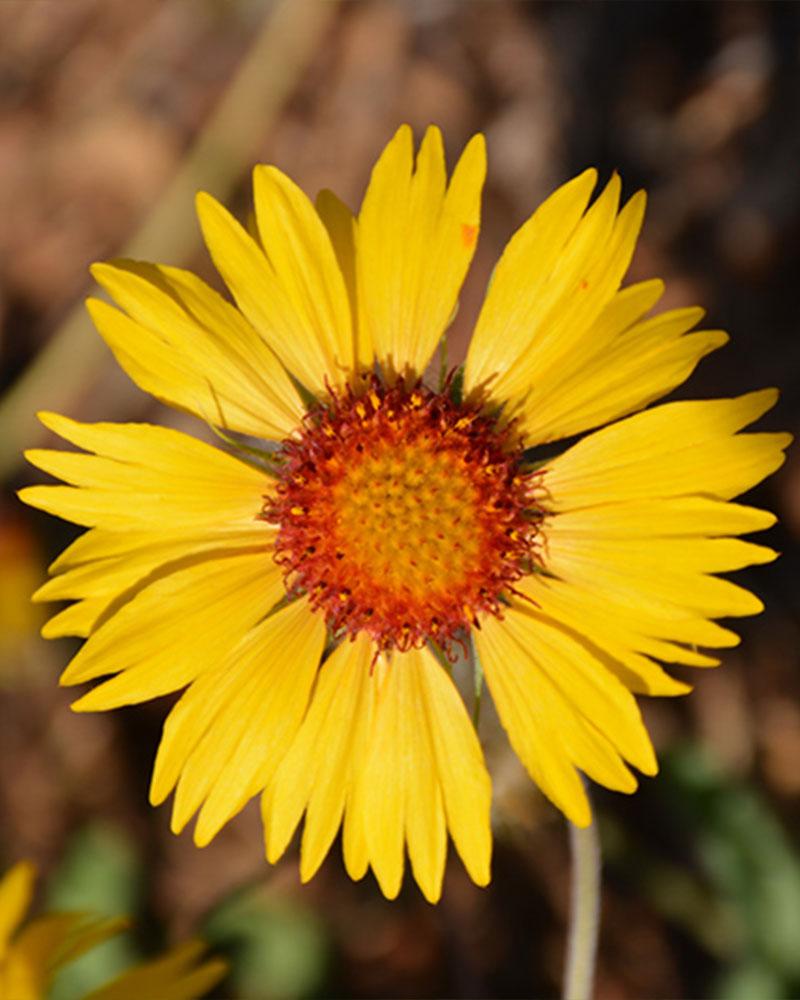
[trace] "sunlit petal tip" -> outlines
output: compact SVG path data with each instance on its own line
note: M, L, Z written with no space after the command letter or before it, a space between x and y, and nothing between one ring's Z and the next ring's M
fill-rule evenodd
M643 189L639 189L631 196L625 207L634 214L644 216L646 209L648 197L647 192Z
M588 189L589 195L596 186L599 178L598 168L593 167L589 167L568 181L562 187L572 186L582 189Z
M607 183L598 198L598 202L602 199L618 204L621 195L622 187L622 182L620 174L614 169Z
M198 214L202 212L212 211L221 207L219 201L212 195L208 192L201 190L195 194L195 204Z
M397 129L386 147L387 148L393 144L405 143L409 143L413 144L413 127L407 122L401 124Z
M77 684L83 683L84 679L82 676L83 668L83 660L78 660L76 655L62 672L58 680L59 686L66 687L74 686Z
M195 826L192 839L196 847L203 848L209 845L216 836L222 824L202 824L202 812Z
M32 448L23 450L23 458L30 464L37 468L41 468L41 463L45 458L47 454L47 449ZM24 487L17 491L17 496L24 501L24 490L28 488Z
M634 762L634 766L645 776L652 777L658 774L659 770L659 766L655 751L648 736L642 743L640 750L640 754Z
M92 276L99 285L107 290L107 285L116 275L121 269L115 261L106 261L104 262L96 262L91 265L89 269ZM87 305L93 299L88 299Z
M430 124L426 127L421 145L433 144L436 147L443 151L443 139L441 130L436 124Z
M479 887L484 888L490 884L491 880L491 841L488 849L483 859L472 859L469 865L464 864L473 883Z
M569 802L558 803L558 806L572 824L579 828L584 829L590 826L594 820L592 807L589 803L587 796L583 794L580 799L576 798L568 800Z
M469 152L473 156L486 160L487 154L486 138L484 132L475 132L468 141L461 156Z
M403 872L402 867L398 875L385 873L381 870L376 870L373 865L373 872L380 889L385 898L390 901L395 900L398 896L402 887L403 877Z
M183 816L178 813L174 807L170 820L170 831L177 836L181 834L191 819L190 815Z
M277 863L285 853L294 836L295 830L287 837L278 837L272 825L264 815L264 811L262 808L262 823L264 835L264 855L267 861L273 865Z
M59 429L72 423L71 419L53 411L45 410L36 411L36 416L40 423L48 429L58 434L60 433Z
M328 852L311 856L308 851L301 848L300 867L299 866L300 881L304 884L308 883L318 872L326 857Z
M172 786L169 786L164 782L160 780L156 772L154 771L151 780L148 792L148 800L151 806L156 807L164 803L172 791Z
M753 532L767 530L774 526L778 521L778 517L774 512L758 508L748 507L747 510L753 517L753 523L748 530Z
M436 884L429 884L417 879L417 884L423 896L428 903L432 905L436 905L440 901L442 893L442 882L441 878Z
M95 296L89 296L83 301L90 318L102 336L101 325L103 321L105 313L110 307L108 302Z
M19 500L29 506L35 507L39 507L39 503L37 503L37 499L40 495L40 487L36 486L27 486L16 490L16 495Z
M759 390L755 390L737 397L736 401L744 412L748 411L748 423L753 422L774 407L780 396L780 390L776 387L766 387Z

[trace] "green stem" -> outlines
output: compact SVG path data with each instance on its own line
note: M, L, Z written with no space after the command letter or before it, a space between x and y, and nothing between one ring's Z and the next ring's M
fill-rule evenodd
M572 883L569 926L564 978L563 1000L590 1000L593 992L594 973L599 927L601 876L601 855L596 823L592 822L587 828L580 828L569 822L570 851L572 862Z

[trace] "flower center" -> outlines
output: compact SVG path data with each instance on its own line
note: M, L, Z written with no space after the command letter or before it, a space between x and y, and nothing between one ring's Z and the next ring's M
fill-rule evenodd
M531 497L533 473L523 471L521 449L512 445L510 428L498 429L495 419L473 406L456 404L448 392L436 394L424 388L385 387L376 380L363 398L346 391L310 412L299 435L283 442L281 475L274 496L267 499L262 516L279 527L275 558L284 569L288 593L306 593L336 635L368 633L380 648L406 650L433 639L450 654L452 644L485 611L499 616L504 595L513 591L512 583L533 568L539 513Z

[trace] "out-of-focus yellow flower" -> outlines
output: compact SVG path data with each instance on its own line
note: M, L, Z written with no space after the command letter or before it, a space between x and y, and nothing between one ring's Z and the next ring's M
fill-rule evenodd
M175 946L163 956L129 970L110 983L89 994L85 1000L143 1000L150 997L159 1000L194 1000L207 994L226 974L227 968L225 961L214 958L201 962L207 946L199 940L191 940Z
M590 206L597 173L590 169L555 191L514 236L496 266L461 375L428 387L422 379L453 313L477 243L486 162L483 137L471 139L448 181L440 132L429 128L415 159L411 129L402 127L380 156L357 218L329 191L313 203L274 166L254 170L255 230L252 236L209 195L198 196L198 211L207 246L237 305L232 305L186 270L127 261L97 266L92 273L121 308L91 299L89 311L118 360L140 388L220 429L276 442L256 460L252 449L229 454L174 430L148 425L84 424L50 413L42 422L85 453L35 450L29 460L68 483L23 489L25 501L92 529L60 555L37 599L77 601L48 622L44 633L88 638L61 680L72 685L114 674L74 704L79 711L112 709L187 688L167 720L151 787L154 804L174 791L173 830L180 831L198 810L195 841L203 846L256 794L262 793L267 857L280 857L305 812L300 875L313 876L342 824L345 865L355 879L371 867L387 897L400 891L406 847L415 877L428 900L440 897L448 831L473 880L486 885L491 867L490 782L477 736L444 659L473 642L509 740L539 787L577 825L589 824L590 810L578 770L609 788L631 793L638 783L628 766L653 775L658 765L633 694L673 695L686 691L657 661L703 667L719 662L697 648L734 646L737 636L711 619L760 612L758 598L714 574L772 560L775 552L734 537L771 526L772 514L727 502L779 467L788 435L738 433L774 405L770 388L734 399L674 402L637 413L687 379L701 358L728 340L720 330L692 332L703 310L679 309L648 317L664 288L658 279L620 289L643 221L644 193L620 205L621 183L615 175ZM581 441L543 464L530 449L590 431Z
M23 861L11 868L0 881L0 1000L43 1000L54 977L62 967L107 939L128 928L127 919L99 917L83 913L55 913L43 915L23 924L31 902L36 875L34 865ZM226 964L218 958L200 962L206 946L199 942L188 942L175 948L162 958L130 970L108 985L91 994L92 1000L142 1000L147 997L163 1000L192 1000L202 996L222 979L226 971Z

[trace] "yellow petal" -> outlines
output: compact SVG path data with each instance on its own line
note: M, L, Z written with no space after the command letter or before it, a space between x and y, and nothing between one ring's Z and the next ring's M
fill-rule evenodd
M367 344L371 343L378 360L390 374L422 374L452 316L462 284L474 252L480 224L480 199L486 168L484 139L478 134L467 145L446 188L446 175L441 133L434 126L427 129L414 166L412 130L404 124L385 148L373 171L358 220L357 241L357 279Z
M776 523L777 518L770 512L731 502L725 502L702 496L677 496L664 498L648 498L616 503L604 503L561 513L547 520L548 526L557 526L558 531L571 537L636 539L706 537L743 534L768 529Z
M124 311L119 311L98 300L90 299L86 305L96 325L123 368L142 389L214 425L263 438L286 438L302 419L303 410L297 392L275 356L239 312L189 271L122 260L93 266L92 274Z
M490 784L476 736L452 682L429 652L421 650L373 661L373 645L364 637L340 646L323 665L307 716L262 800L267 858L273 863L284 852L305 810L306 816L302 842L301 878L312 878L328 851L344 815L344 851L347 868L353 878L360 878L370 863L385 895L394 899L403 878L403 843L407 843L414 876L426 898L433 903L439 898L445 862L447 826L472 878L481 885L488 883L491 840L489 820Z
M416 696L425 713L444 802L447 824L457 849L473 881L480 885L487 885L490 877L491 833L489 818L491 786L479 742L465 710L464 705L452 682L426 648L410 654L412 664L408 676L417 686Z
M179 689L203 672L215 668L228 651L254 623L261 619L284 593L279 571L264 551L234 552L195 561L156 580L141 590L96 630L75 656L60 679L63 685L77 684L110 673L119 674L87 694L72 706L79 711L103 710L148 699Z
M673 607L673 616L706 617L745 616L759 613L764 607L759 599L737 585L701 572L690 564L682 568L674 560L683 554L689 564L691 560L684 546L676 545L670 548L648 543L648 548L654 555L657 550L664 554L664 562L646 561L640 546L635 544L615 547L598 545L578 551L563 546L558 539L553 539L549 545L548 568L562 579L598 591L604 591L612 598L623 603L628 599L647 612L648 617L657 617L664 607ZM727 546L714 563L715 553L708 555L711 573L716 565L722 567L770 561L776 553L756 546L740 549L747 544L740 542L735 550ZM700 550L708 548L697 543Z
M741 588L709 575L773 560L774 550L722 535L764 529L776 521L771 513L702 496L639 499L581 507L546 516L541 523L541 553L548 575L536 574L519 582L518 592L576 636L609 656L606 666L632 690L652 694L679 694L687 688L670 679L649 657L701 667L715 665L718 661L699 652L696 647L736 645L738 637L710 621L706 617L758 613L762 602Z
M629 263L642 222L645 199L642 192L636 193L617 216L621 182L616 174L577 227L574 221L576 210L582 210L595 178L589 171L576 180L561 197L568 211L556 238L565 240L557 254L539 250L536 214L509 245L497 267L479 318L467 361L464 386L467 392L483 386L497 402L518 399L575 363L591 342L592 328L617 291ZM546 202L545 222L550 226L559 225L552 220L552 207Z
M548 464L542 483L548 509L563 510L604 503L647 498L699 494L726 500L747 490L781 465L792 436L784 434L735 434L760 416L777 400L777 391L766 389L733 399L672 402L635 415L593 433Z
M107 607L109 602L106 598L94 598L84 600L72 605L52 616L42 627L41 634L46 639L60 638L65 636L88 637L96 625L100 617Z
M405 830L408 853L414 877L428 902L436 903L440 897L447 850L447 833L441 781L441 776L434 739L435 722L428 717L412 734L410 725L406 737L406 785ZM406 672L412 699L412 720L417 716L414 708L427 704L428 688L425 675L428 671L435 675L443 671L433 660L433 669L423 658L427 652L413 651L405 662L395 662L393 670ZM468 764L463 773L471 777Z
M469 347L465 373L465 389L469 392L479 386L488 385L492 394L532 343L532 323L536 313L536 302L583 215L597 180L597 171L589 169L556 190L511 238L494 270L490 286Z
M301 877L305 881L312 877L324 859L340 825L352 771L359 761L359 738L365 727L367 709L366 693L372 650L370 639L362 636L353 641L341 644L323 665L308 712L296 737L279 767L262 803L267 858L272 864L283 854L304 812L308 810L303 836L301 864ZM321 746L325 746L325 755L318 753Z
M364 372L372 366L374 354L366 323L361 315L362 305L357 295L356 256L356 241L357 221L350 209L331 191L324 189L317 194L316 209L328 233L347 291L355 341L355 358L358 368Z
M215 670L203 674L185 693L168 717L157 757L151 790L151 802L160 803L178 782L173 814L173 831L178 832L202 805L194 840L202 847L252 796L263 790L287 749L304 715L324 644L325 630L323 618L310 612L305 600L295 602L255 626L238 645L232 645Z
M358 775L353 810L360 815L370 862L384 894L393 899L402 881L404 832L407 840L415 878L431 903L439 898L444 862L444 820L471 877L480 885L488 883L491 848L489 813L491 790L480 747L463 704L451 680L429 652L424 649L393 655L389 661L381 660L375 668L370 688L373 702L369 740L365 761Z
M667 393L687 379L701 359L727 342L728 335L721 331L705 331L682 336L697 320L701 310L676 310L659 315L626 331L600 353L583 357L560 381L548 378L534 387L525 401L520 419L520 428L530 442L542 443L574 435L619 418L644 407Z
M310 303L298 304L298 281L323 280L308 259L315 252L322 254L320 267L326 276L334 275L335 288L318 288L317 293L325 297L320 309L326 310L331 303L347 302L341 273L329 269L333 253L327 233L312 208L308 207L315 220L307 231L303 228L310 219L290 199L281 201L282 223L269 235L268 252L275 255L275 265L258 244L232 216L212 196L202 193L197 196L197 210L205 241L215 266L224 279L243 314L287 369L311 392L321 395L326 391L326 384L341 385L350 369L352 358L352 333L337 326L322 332L319 327L321 313L311 313L316 307ZM288 273L291 252L301 254L297 261L309 269L300 280ZM347 336L351 337L349 353L344 355L339 350ZM331 314L332 322L341 323L342 316ZM259 228L263 240L265 236L261 222Z
M357 778L359 789L356 808L360 813L370 864L383 894L390 900L398 895L403 878L406 798L406 723L412 707L406 700L403 673L381 658L374 667L369 692L372 702L372 718L366 755Z
M515 752L540 790L576 825L586 827L591 821L591 811L582 783L568 754L562 744L558 728L561 718L552 716L549 705L540 700L535 669L504 630L495 626L492 618L474 636L477 652L490 688L493 701Z
M132 529L185 530L191 526L252 526L262 506L264 493L269 487L267 476L216 448L177 431L160 426L140 424L83 424L53 413L41 413L40 418L47 427L79 447L95 452L94 455L38 449L25 453L32 463L75 486L35 486L23 488L18 494L24 502L79 524L123 531Z
M80 913L53 913L38 918L27 924L17 937L7 958L7 962L11 967L9 978L13 984L7 995L10 1000L36 1000L45 995L53 976L62 966L71 962L111 937L127 929L128 921L123 918L97 917Z
M181 561L220 549L237 550L253 547L269 548L275 530L263 522L256 522L252 527L227 529L224 524L206 527L202 534L171 534L150 531L111 532L93 528L75 540L49 567L56 575L37 590L33 597L35 601L79 599L78 603L58 613L45 624L41 635L51 638L67 635L88 636L112 607L117 608L133 595L138 585L140 590L144 580L157 572L161 575L178 567Z
M671 696L689 692L690 686L671 678L650 657L697 666L714 666L718 661L671 642L670 622L655 624L641 619L621 606L608 601L602 591L589 591L550 577L537 574L526 578L517 585L517 589L552 619L559 622L564 628L593 646L595 655L634 692L662 696Z
M303 327L313 331L318 342L327 346L339 372L350 372L354 364L354 342L352 330L350 303L344 279L328 233L312 203L296 184L275 167L261 165L254 168L253 177L256 218L261 244L277 280ZM336 382L343 381L340 374Z
M151 532L110 533L93 528L82 537L93 536L90 541L99 542L98 535L118 540L118 554L84 562L51 578L36 591L32 599L36 602L106 596L110 600L158 568L220 548L237 549L257 547L267 548L272 542L276 530L263 522L256 522L252 527L238 528L226 533L222 531L199 534L170 534Z
M22 861L13 866L0 881L0 962L1 962L12 936L28 910L32 899L36 877L36 867L30 862Z
M580 641L540 613L509 609L502 620L488 619L474 636L489 686L501 719L518 754L541 789L574 821L583 825L590 820L587 801L571 765L578 767L596 780L619 791L633 791L636 783L619 758L624 757L644 773L653 774L657 769L654 753L634 699L619 680Z
M171 948L166 954L154 960L139 965L123 973L111 982L88 994L84 1000L140 1000L150 997L160 1000L195 1000L206 995L224 976L229 968L222 959L212 958L201 962L207 946L201 941L192 940Z

